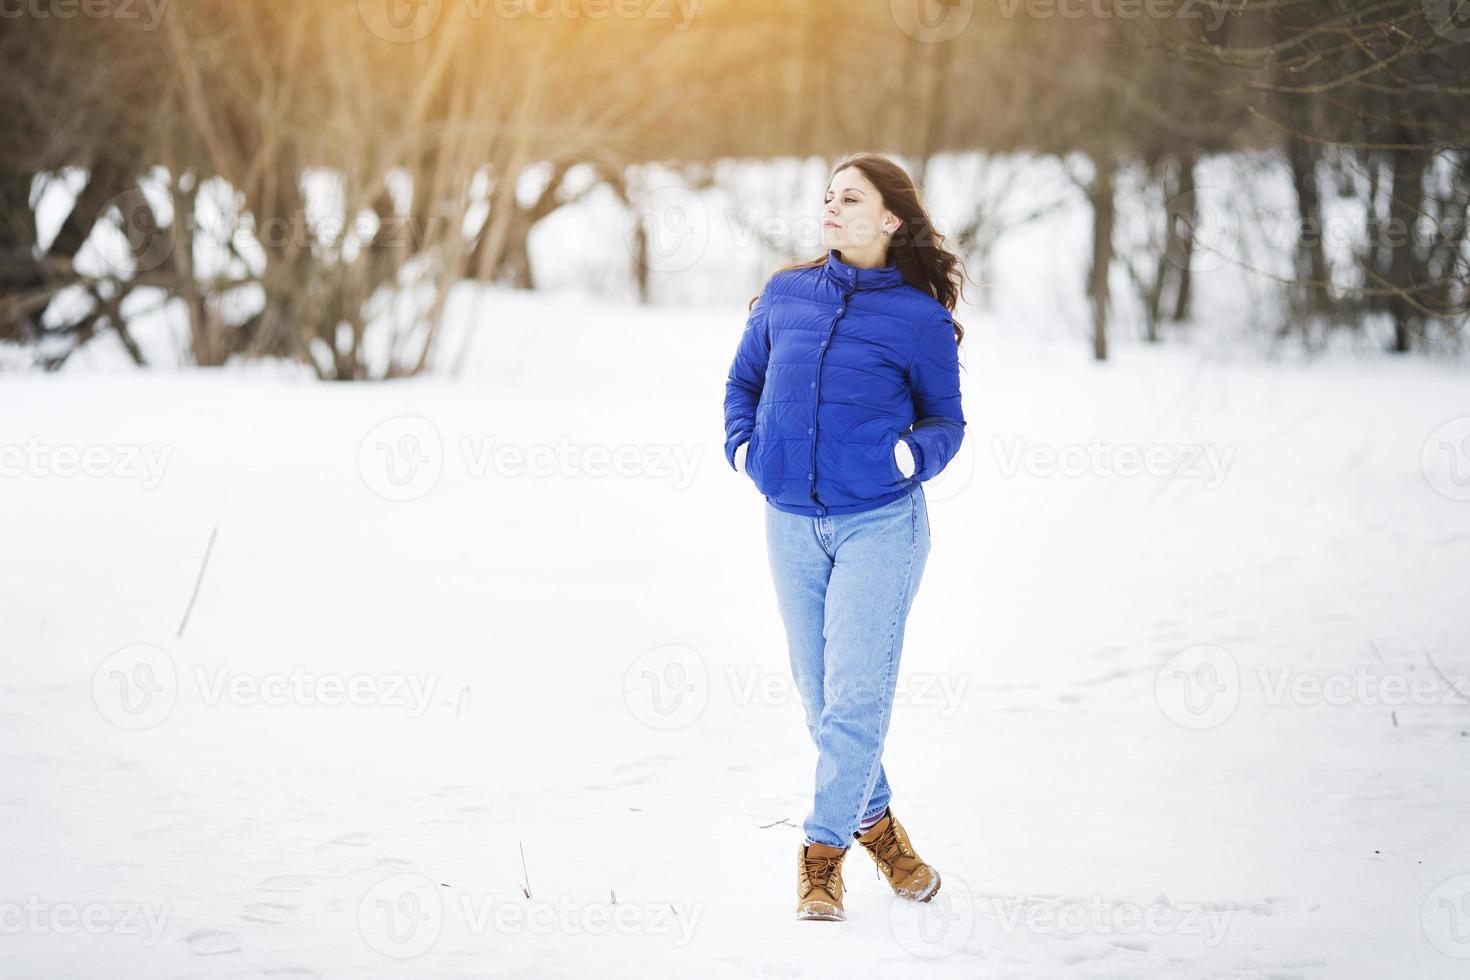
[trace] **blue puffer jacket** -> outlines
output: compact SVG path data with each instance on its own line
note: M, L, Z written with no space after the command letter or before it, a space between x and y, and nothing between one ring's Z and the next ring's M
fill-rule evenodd
M923 291L904 282L896 264L869 270L848 265L833 248L823 266L778 272L769 279L750 314L728 375L725 397L725 455L733 470L735 449L749 439L743 469L772 506L786 512L816 516L864 511L888 503L941 472L960 448L964 433L957 348L950 311ZM893 453L900 437L909 444L917 469L905 479Z

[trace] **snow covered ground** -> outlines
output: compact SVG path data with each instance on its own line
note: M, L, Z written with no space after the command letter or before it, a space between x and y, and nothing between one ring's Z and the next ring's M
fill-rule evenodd
M462 377L334 387L253 370L8 375L0 386L0 624L0 976L8 978L479 977L492 976L795 977L867 974L1014 977L1462 978L1470 958L1470 680L1470 398L1462 367L1343 354L1292 363L1200 345L1120 346L1098 367L1077 340L1025 343L995 319L968 317L965 450L928 491L934 547L909 625L900 695L885 756L899 814L945 881L938 900L918 908L892 898L861 851L849 855L846 924L794 921L794 862L814 761L790 680L762 539L761 497L721 458L723 377L744 319L739 305L650 310L586 300L491 294L479 343Z

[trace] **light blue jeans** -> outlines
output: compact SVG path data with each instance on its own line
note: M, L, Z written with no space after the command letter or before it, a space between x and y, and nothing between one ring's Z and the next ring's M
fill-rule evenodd
M813 808L803 823L806 839L838 847L849 846L863 818L883 812L892 794L881 760L896 688L905 623L930 550L929 519L922 484L916 483L907 495L868 511L817 517L786 513L767 503L766 529L769 560L780 612L786 630L792 674L803 704L807 728L818 750Z

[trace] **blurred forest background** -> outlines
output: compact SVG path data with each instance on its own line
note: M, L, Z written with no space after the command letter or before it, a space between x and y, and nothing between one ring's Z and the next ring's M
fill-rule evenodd
M923 187L936 159L966 159L974 176L966 207L941 226L982 282L996 242L1070 197L1092 214L1091 261L1076 277L1094 358L1122 331L1161 343L1189 324L1202 249L1274 284L1270 331L1305 346L1379 322L1391 352L1459 352L1470 303L1470 5L1459 0L701 0L541 0L25 0L0 19L0 342L53 370L95 338L112 335L140 365L148 361L132 325L165 309L186 324L187 362L208 367L236 358L288 358L327 380L375 379L424 373L436 359L449 291L466 281L538 288L528 243L538 224L594 193L612 193L628 214L628 288L649 301L657 229L675 227L688 200L730 179L722 161L833 160L861 148L901 158ZM1237 220L1222 222L1198 188L1202 165L1233 156L1287 175L1292 201L1253 206L1250 185L1225 190ZM789 219L740 228L774 265L816 252ZM1052 198L1014 194L1016 158L1061 160L1068 179ZM762 194L812 205L798 211L814 219L821 188L767 185ZM1251 231L1277 254L1261 257L1219 238ZM1123 225L1148 229L1145 250L1117 246ZM1141 174L1141 193L1120 199L1119 182ZM1121 313L1118 269L1134 295Z

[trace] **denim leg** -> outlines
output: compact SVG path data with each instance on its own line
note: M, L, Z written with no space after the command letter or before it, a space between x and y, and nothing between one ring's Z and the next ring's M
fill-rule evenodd
M791 671L803 706L807 728L814 742L823 706L824 642L823 638L825 597L834 562L818 537L816 518L788 513L766 504L766 528L769 562L779 610L786 633Z
M782 512L768 505L766 512L766 530L769 560L779 608L787 638L791 671L803 708L805 723L811 739L820 752L819 726L825 704L824 689L826 598L834 563L823 542L823 535L833 524L810 517ZM882 764L864 817L882 810L892 795Z
M814 807L804 829L809 838L833 846L849 846L861 818L887 804L888 785L882 776L881 753L889 725L906 621L930 548L927 512L920 485L914 492L874 510L833 517L832 547L835 558L825 594L823 706L818 723L819 752Z

